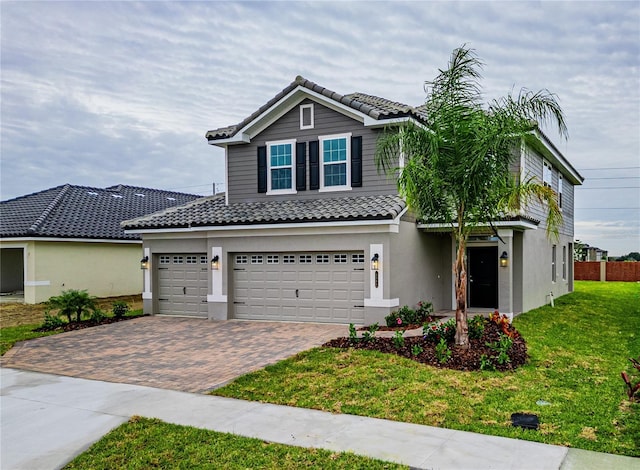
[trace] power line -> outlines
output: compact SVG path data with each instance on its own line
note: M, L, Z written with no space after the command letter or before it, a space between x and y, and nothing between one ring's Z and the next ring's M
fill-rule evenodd
M640 186L633 186L619 187L615 186L603 187L591 187L577 186L576 189L587 190L608 189L640 189Z
M591 168L586 168L578 169L578 171L589 171L616 170L623 170L636 169L640 169L640 166L633 166L629 167L611 167Z
M624 179L640 179L640 176L619 176L617 177L590 177L589 176L588 181L595 180L608 180L615 179L613 180Z

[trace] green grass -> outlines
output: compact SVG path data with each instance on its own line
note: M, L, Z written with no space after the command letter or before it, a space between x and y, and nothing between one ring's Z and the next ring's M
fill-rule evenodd
M63 333L62 329L50 331L33 331L34 329L39 328L42 324L31 324L27 325L24 325L0 328L0 355L3 355L14 346L16 342ZM142 315L142 311L141 309L138 310L130 311L124 316L138 316Z
M138 469L158 468L163 469L258 469L289 469L310 468L333 469L404 469L408 467L363 457L348 453L336 453L324 450L304 448L266 442L258 439L247 438L224 433L165 423L158 420L135 417L128 422L113 430L90 448L67 465L64 469L113 469L117 468Z
M576 282L576 292L557 299L555 308L545 306L517 317L514 323L527 341L530 359L525 366L512 373L488 372L461 372L432 368L398 356L362 350L314 349L245 376L211 393L216 395L416 423L542 442L631 456L640 456L640 404L628 403L620 375L621 370L633 371L627 358L640 356L640 283L623 283ZM524 430L510 426L510 415L515 412L537 413L542 424L539 431ZM536 405L537 400L549 402L547 406Z
M1 328L0 331L0 355L4 355L7 351L13 347L16 342L56 334L62 332L61 330L41 332L35 332L31 330L39 327L41 325L35 324L25 325Z

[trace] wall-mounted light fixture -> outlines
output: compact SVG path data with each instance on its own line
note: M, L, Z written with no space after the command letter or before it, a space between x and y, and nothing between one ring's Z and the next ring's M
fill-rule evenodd
M141 269L145 270L149 268L149 258L148 256L144 256L140 261L140 265Z
M214 270L218 270L220 264L219 257L220 256L216 255L212 258L211 265L211 269Z
M507 267L509 263L508 253L505 251L504 250L499 259L500 261L500 266L503 267Z
M379 254L377 253L375 253L373 257L371 259L371 270L377 271L378 269L379 271Z

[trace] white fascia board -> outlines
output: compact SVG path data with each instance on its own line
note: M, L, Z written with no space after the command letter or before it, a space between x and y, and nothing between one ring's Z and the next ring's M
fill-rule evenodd
M491 223L495 227L503 227L519 229L526 229L537 230L538 226L531 222L520 220L522 221L498 221ZM439 223L418 223L417 228L429 231L450 231L454 227L458 227L457 223L452 225ZM484 223L478 224L475 226L485 228L492 226L488 223Z
M222 147L226 146L228 144L233 144L250 143L250 137L246 134L241 132L237 132L234 136L228 138L208 141L208 144L217 146Z
M88 243L100 243L123 244L137 244L142 245L142 240L122 240L100 239L71 238L40 237L17 237L15 238L2 238L0 242L31 242L29 241L38 242L38 241L45 242L65 242Z
M529 134L534 137L542 146L537 150L542 150L542 152L556 167L560 169L562 173L568 177L572 184L577 185L581 185L584 179L555 146L547 136L538 129L536 129Z
M389 125L399 125L404 124L412 121L415 125L423 127L423 124L410 117L405 116L405 117L378 120L366 115L364 119L364 126L374 128L385 127Z

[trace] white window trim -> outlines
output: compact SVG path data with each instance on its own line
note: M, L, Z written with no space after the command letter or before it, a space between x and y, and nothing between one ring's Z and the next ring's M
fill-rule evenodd
M314 127L314 105L312 104L308 104L304 105L300 105L300 130L311 129L315 128ZM304 120L303 118L305 109L310 109L310 115L311 119L310 121L310 125L304 125Z
M296 187L296 139L288 139L290 140L271 141L265 143L267 148L267 195L293 194L297 194ZM287 189L272 190L271 171L272 170L271 163L271 147L275 145L281 145L284 144L290 144L292 157L291 164L291 188ZM286 167L277 167L281 169Z
M557 247L556 245L552 245L552 259L551 266L552 270L551 274L551 280L553 284L555 284L557 279Z
M352 133L346 133L344 134L336 134L323 136L319 136L319 145L320 185L319 192L326 192L349 191L352 189L351 184L351 139ZM346 141L346 184L341 186L329 186L325 187L324 182L324 169L325 165L323 155L324 141L327 140L339 139L343 137Z

